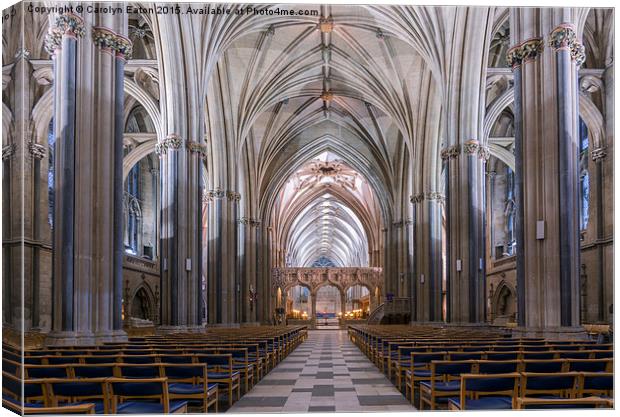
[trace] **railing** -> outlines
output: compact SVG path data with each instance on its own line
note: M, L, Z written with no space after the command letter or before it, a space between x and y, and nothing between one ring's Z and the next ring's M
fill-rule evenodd
M402 315L409 314L410 306L409 304L410 302L409 298L402 297L400 298L394 298L381 304L374 309L370 314L367 323L370 324L380 324L382 318L389 315L393 315L402 314Z

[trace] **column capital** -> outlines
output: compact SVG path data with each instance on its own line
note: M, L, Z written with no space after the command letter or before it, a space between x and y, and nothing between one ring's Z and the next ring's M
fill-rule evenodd
M119 59L126 60L130 59L133 51L133 45L132 41L128 38L120 34L116 34L115 47L114 47L116 54L116 58Z
M577 40L577 36L573 25L569 23L564 23L559 25L550 33L548 43L555 51L562 50L566 50L570 51L571 57L579 67L585 60L585 49L582 43Z
M458 157L461 151L461 146L457 144L443 149L440 154L442 160L452 159Z
M523 59L521 44L519 44L512 47L508 50L506 54L506 58L508 63L511 67L512 71L521 66Z
M156 148L156 153L161 156L167 153L168 149L173 150L177 150L182 147L183 141L179 134L171 133L163 140L157 143Z
M104 27L92 27L92 35L93 43L104 52L114 55L114 51L116 43L116 39L117 35L114 31L108 28Z
M243 217L238 220L239 225L240 224L247 225L251 227L258 227L261 223L259 220L247 217Z
M37 159L40 160L44 158L46 154L46 150L44 146L35 142L30 141L28 144L29 153L30 153L33 159Z
M9 160L14 156L16 147L15 143L11 143L2 147L2 160L4 161Z
M577 38L575 30L573 25L568 23L564 23L559 25L554 29L550 33L548 42L549 46L556 50L562 49L566 49L570 50L571 46L576 42Z
M236 201L236 202L240 201L241 197L240 193L233 191L227 191L226 194L227 199L230 201Z
M413 204L421 203L425 200L430 201L436 201L442 203L445 201L445 197L443 193L436 191L428 191L425 193L420 193L416 195L412 195L410 198L410 202Z
M544 49L544 42L542 38L532 38L523 42L520 47L521 49L521 54L522 62L524 63L536 60L542 53Z
M593 149L591 152L591 157L594 162L602 161L607 155L607 151L606 147L598 147L600 148Z
M79 16L69 12L57 16L54 24L50 26L45 41L45 49L50 55L54 55L57 49L60 49L63 36L71 37L77 39L83 37L85 33L84 20Z
M206 159L207 155L207 149L206 145L203 145L197 142L187 140L189 141L186 142L186 146L190 153L196 153L202 159Z

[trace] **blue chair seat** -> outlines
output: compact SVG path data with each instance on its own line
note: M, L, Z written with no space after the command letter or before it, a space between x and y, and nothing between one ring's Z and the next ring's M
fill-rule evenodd
M465 410L484 410L488 409L492 410L501 409L512 409L512 401L511 397L501 396L491 396L487 397L483 397L479 399L475 400L471 399L466 400L465 406ZM455 405L460 408L460 398L450 398L449 402Z
M174 394L198 394L202 393L204 389L202 384L195 385L188 383L173 383L169 385L169 393Z
M435 390L440 391L459 391L460 389L460 381L450 381L448 382L435 382ZM426 381L422 381L419 385L424 386L430 389L431 387L431 382Z
M247 364L249 365L243 364L233 364L232 367L234 369L252 369L253 367L253 365Z
M397 363L402 367L409 367L411 366L411 362L409 361L401 361Z
M415 377L430 377L431 375L431 371L429 370L414 370L413 374L414 374ZM411 375L411 370L406 370L407 375Z
M163 405L159 403L147 402L135 402L131 401L133 402L128 402L118 405L117 410L117 414L163 414ZM169 401L170 408L170 413L173 413L183 407L187 405L187 401Z
M221 379L230 378L231 374L227 372L209 372L208 375L208 379ZM233 373L232 371L232 376L236 376L240 374L238 371L234 371Z

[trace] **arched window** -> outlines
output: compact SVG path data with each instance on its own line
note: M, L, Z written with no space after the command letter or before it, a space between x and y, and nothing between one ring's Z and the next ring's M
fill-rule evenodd
M336 266L334 262L330 259L329 258L324 256L320 256L312 265L312 267L334 267Z
M54 124L54 119L52 118L49 124L48 131L48 156L49 154L48 166L48 223L52 229L54 225L54 184L55 178L54 174L55 154L55 147Z
M125 250L126 252L134 255L138 255L140 246L138 241L141 234L141 230L142 226L141 221L140 188L140 165L138 162L131 170L127 178L125 191L124 195L126 215L126 221Z
M590 187L590 181L588 169L588 158L589 140L587 127L584 121L580 117L579 128L579 164L580 174L579 178L580 182L579 192L580 210L580 231L585 231L587 228L589 217Z

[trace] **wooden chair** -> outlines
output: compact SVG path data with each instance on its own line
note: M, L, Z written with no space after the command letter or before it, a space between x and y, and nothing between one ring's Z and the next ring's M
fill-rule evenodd
M460 394L459 398L450 398L448 402L450 410L487 410L512 409L517 393L520 375L517 373L510 373L506 374L495 374L491 375L483 374L465 374L461 375Z
M575 398L534 398L529 397L525 398L517 398L516 401L515 408L519 410L524 409L543 409L586 408L613 408L613 402L607 399L597 397Z
M93 404L95 414L110 414L110 408L104 391L106 378L65 378L57 379L53 378L45 380L45 394L47 399L46 403L53 407L82 404Z
M405 390L410 393L410 399L413 404L415 400L415 384L421 381L429 381L431 376L430 365L431 361L436 360L445 360L445 352L424 352L422 353L411 353L410 368L406 371L405 378Z
M237 395L237 401L240 397L240 373L233 370L232 355L228 354L211 354L209 355L197 355L196 357L198 362L206 364L208 371L208 380L218 384L218 388L224 388L228 398L229 406L232 406L233 402L233 394L236 389Z
M546 396L548 398L572 398L576 397L576 391L578 384L578 379L579 373L573 372L545 373L522 372L520 380L520 390L519 397L523 398L526 397Z
M167 378L150 378L140 379L118 378L108 378L105 383L107 387L104 392L106 393L111 414L150 414L187 413L187 401L170 401L169 396ZM153 400L159 400L159 402L153 402Z
M443 399L458 396L460 392L460 378L461 374L471 374L476 363L475 361L432 361L430 365L431 375L429 381L420 381L420 410L424 410L424 404L428 404L431 410L435 410L437 399Z
M163 375L168 378L169 390L169 396L171 400L198 400L202 402L202 411L206 413L211 405L215 405L215 412L218 413L218 387L216 383L208 383L208 376L206 364L162 364L161 367Z
M37 403L40 405L48 405L45 403L46 399L44 388L44 379L30 379L24 380L16 376L3 371L2 374L2 396L12 400L17 403L21 404L22 401L26 403Z
M85 404L65 406L55 407L49 407L32 404L26 404L16 403L7 399L3 398L2 405L9 410L19 415L36 415L40 414L42 415L59 414L63 415L70 414L95 414L95 404Z
M603 396L609 398L613 398L614 384L614 376L612 372L582 372L580 376L577 393L576 397L597 396Z

